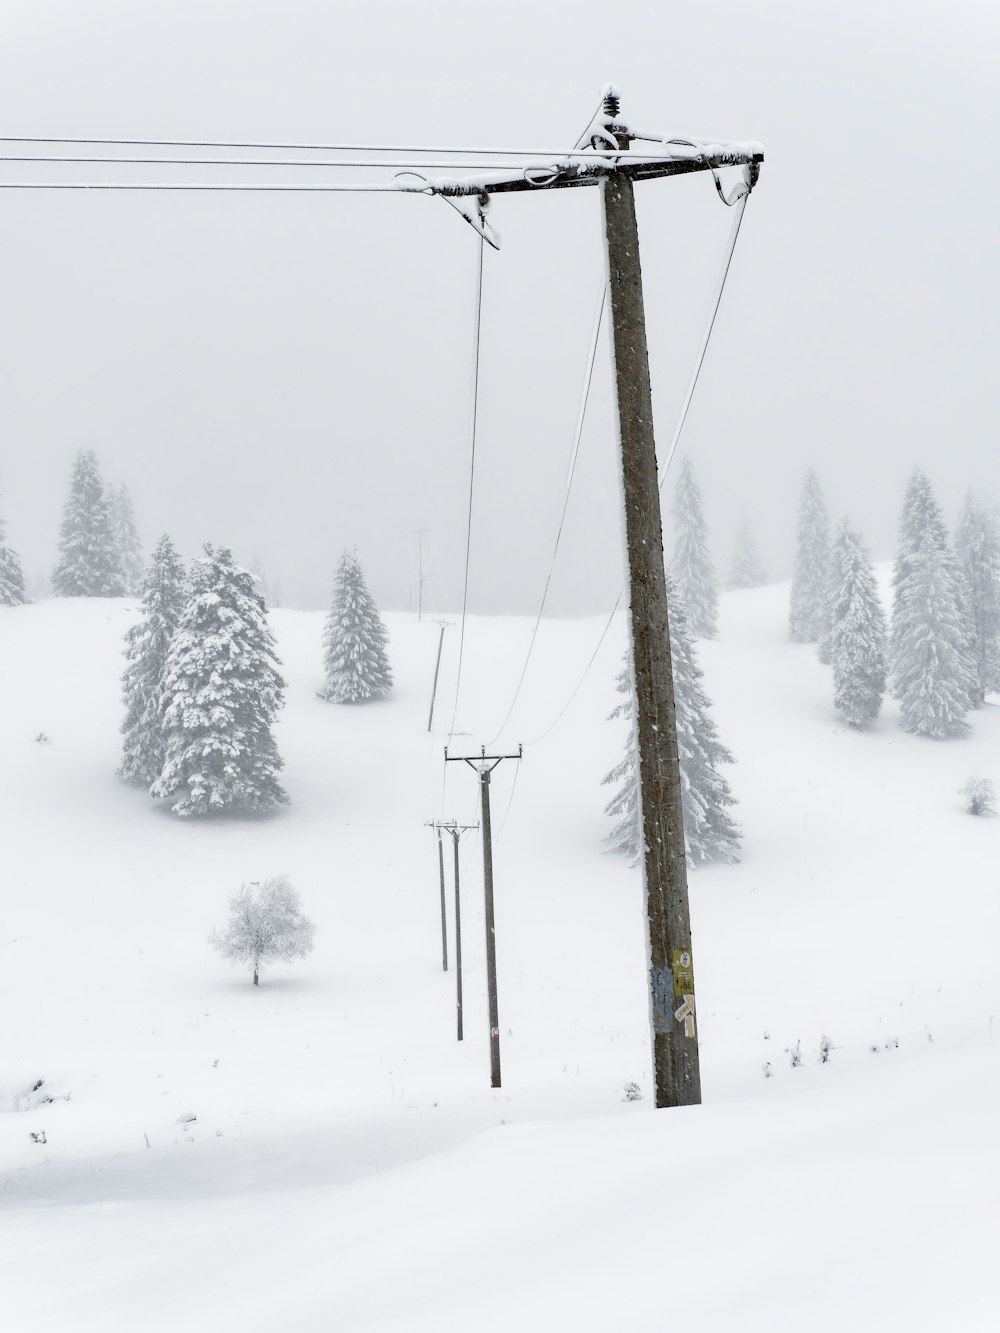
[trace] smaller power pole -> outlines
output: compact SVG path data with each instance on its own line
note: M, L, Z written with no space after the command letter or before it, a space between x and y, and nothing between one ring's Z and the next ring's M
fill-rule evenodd
M480 827L476 825L463 826L453 821L439 821L435 826L440 830L448 832L453 839L454 867L453 873L454 887L454 921L456 980L456 1006L457 1040L462 1041L464 1036L463 1021L463 985L462 962L459 846L462 833Z
M490 800L490 779L492 771L505 759L520 760L523 756L523 746L519 746L518 754L487 755L483 745L479 756L449 756L447 746L444 752L446 762L464 762L478 772L480 780L483 844L487 980L490 1036L491 1087L501 1088L500 1039L495 940L494 894Z
M446 911L444 865L442 834L443 825L434 821L425 821L425 826L434 828L437 833L440 891L440 904L442 943L442 969L446 972L448 968L447 934Z
M417 597L418 621L422 619L422 591L424 579L422 557L422 539L424 534L430 531L430 529L415 530L410 534L418 536L418 574L416 582L417 586Z
M443 644L445 630L450 627L451 621L439 620L437 622L440 627L440 632L433 683L427 730L431 732L435 705L436 695Z

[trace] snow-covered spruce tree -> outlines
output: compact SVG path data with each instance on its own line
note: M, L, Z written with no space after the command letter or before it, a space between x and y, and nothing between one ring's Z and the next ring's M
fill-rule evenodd
M813 468L809 468L805 476L799 510L797 544L791 589L789 623L791 639L798 642L817 642L820 638L824 620L830 550L828 513L821 488Z
M58 596L74 597L78 596L111 597L124 595L125 589L114 519L113 506L102 479L97 459L94 451L81 451L77 456L71 474L70 495L64 507L59 544L59 557L52 576L53 592Z
M168 536L164 534L158 541L145 574L143 590L143 619L129 629L125 636L126 667L121 680L126 713L121 729L123 740L121 765L118 772L123 779L149 787L161 774L165 758L165 741L161 708L169 647L181 615L185 595L183 566Z
M970 693L973 706L982 706L987 694L1000 691L1000 530L995 514L977 505L970 493L965 497L956 534L956 557L964 584L968 624L968 644L973 664L973 678Z
M129 595L136 595L142 590L144 578L144 565L142 548L130 495L127 487L123 483L113 497L113 515L119 560L125 591Z
M368 589L356 555L346 551L341 556L336 576L331 605L325 624L323 637L325 681L319 696L334 703L353 703L384 697L392 687L392 674L386 651L386 631L374 601Z
M682 460L671 506L675 538L673 558L670 565L670 573L678 593L686 606L690 631L696 638L715 639L717 632L718 594L715 573L709 550L708 537L701 496L690 458L685 456Z
M893 599L889 649L890 683L894 694L895 665L899 652L898 641L902 628L900 612L913 576L913 566L928 534L939 551L947 551L948 535L940 507L934 497L927 477L919 467L914 469L907 484L900 518L898 547L892 574Z
M177 798L171 809L180 816L206 815L221 812L244 813L269 809L288 801L276 775L283 765L270 729L284 698L284 686L263 602L254 589L253 575L235 564L230 550L205 544L205 554L194 561L188 578L186 602L170 645L163 683L162 717L165 741L163 770L151 789L153 797Z
M860 536L845 520L838 534L836 549L838 584L832 607L832 656L835 706L853 728L862 729L870 727L878 716L886 687L886 623L871 557Z
M964 717L970 706L968 687L972 669L967 649L967 625L953 558L946 549L942 550L934 527L928 524L920 547L907 559L906 574L893 623L894 650L891 664L893 693L901 703L903 729L919 735L939 738L962 735L969 729Z
M701 683L703 675L688 624L684 604L668 581L670 633L685 843L688 862L692 865L714 860L737 861L741 830L728 811L736 802L719 766L735 762L730 751L720 742L709 699ZM640 855L641 846L636 729L630 725L624 757L606 776L603 783L619 787L604 811L617 821L607 840L611 847L628 855L634 863ZM626 697L609 716L633 718L633 692L629 667L625 666L617 678L617 689Z
M7 541L4 521L0 516L0 606L12 606L24 604L27 600L23 570L18 556Z
M747 515L743 514L735 537L727 586L731 589L746 589L762 586L767 580L767 574L763 567L752 526Z

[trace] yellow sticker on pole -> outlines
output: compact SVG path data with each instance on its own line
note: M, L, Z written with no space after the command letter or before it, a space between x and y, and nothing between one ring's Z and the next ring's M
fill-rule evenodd
M692 954L690 949L673 949L672 956L673 991L675 997L681 997L693 993L694 987Z

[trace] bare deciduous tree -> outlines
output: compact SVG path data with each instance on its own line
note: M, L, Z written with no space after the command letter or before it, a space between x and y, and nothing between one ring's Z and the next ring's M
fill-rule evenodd
M229 900L230 918L224 930L212 930L208 940L220 954L231 961L252 967L253 985L259 985L259 973L263 964L276 960L287 961L307 956L313 948L314 924L302 914L300 897L285 875L244 884Z

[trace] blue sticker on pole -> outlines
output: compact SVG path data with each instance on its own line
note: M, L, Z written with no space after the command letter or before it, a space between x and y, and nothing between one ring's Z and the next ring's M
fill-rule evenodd
M672 968L655 967L650 970L650 987L654 1034L666 1034L672 1031L674 1022L674 993Z

